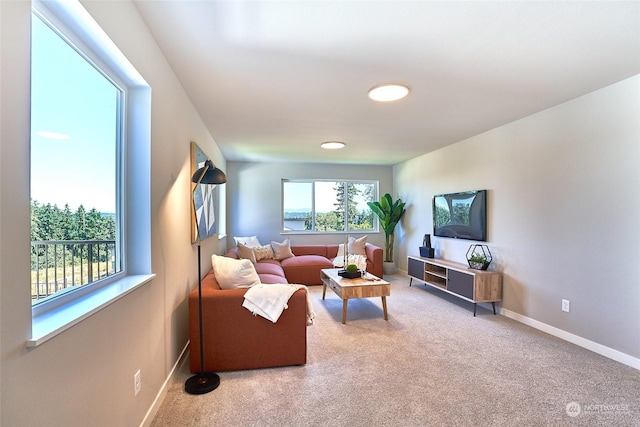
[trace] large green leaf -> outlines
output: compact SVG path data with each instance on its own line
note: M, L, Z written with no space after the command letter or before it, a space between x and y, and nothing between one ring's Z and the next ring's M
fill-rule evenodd
M368 202L370 209L375 213L379 220L380 225L385 233L385 261L393 261L393 237L395 228L405 212L405 204L400 198L394 202L390 194L387 193L381 197L380 201Z

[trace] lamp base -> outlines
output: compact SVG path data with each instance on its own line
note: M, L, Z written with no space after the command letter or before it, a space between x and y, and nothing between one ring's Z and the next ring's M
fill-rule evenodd
M204 394L210 392L214 390L219 386L220 382L220 378L216 373L208 372L202 372L204 373L199 373L189 378L185 383L185 391L190 394Z

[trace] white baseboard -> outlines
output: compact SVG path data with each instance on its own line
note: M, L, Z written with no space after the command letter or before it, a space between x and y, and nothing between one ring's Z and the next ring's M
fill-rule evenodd
M613 360L631 367L640 370L640 359L634 357L616 350L573 334L512 311L501 307L496 307L497 313L547 333ZM402 274L408 276L407 271L401 270L397 270Z
M560 329L522 315L507 309L501 307L500 314L517 321L579 346L616 361L636 369L640 370L640 359L631 356L616 350Z
M146 414L139 427L149 427L158 411L166 396L168 389L168 385L174 374L176 370L180 364L186 352L189 347L189 342L187 342L180 354L177 360L173 366L169 374L165 380L154 401L149 409Z

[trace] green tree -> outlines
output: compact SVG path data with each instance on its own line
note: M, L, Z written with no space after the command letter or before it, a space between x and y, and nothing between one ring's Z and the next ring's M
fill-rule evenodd
M75 236L75 240L85 240L87 234L87 230L86 211L83 205L80 205L74 214L74 231L73 235Z
M70 208L68 204L66 204L59 218L61 228L63 236L62 240L73 240L73 215Z
M42 231L40 225L40 206L36 200L32 200L30 208L31 215L30 222L31 224L30 229L31 241L37 241L42 240Z
M67 204L63 210L54 205L49 204L43 205L32 199L30 208L31 212L31 228L30 232L32 241L43 241L60 240L64 241L83 240L115 240L115 216L102 214L93 207L88 213L81 204L74 214ZM74 256L87 256L85 244L80 246L69 244L64 252L64 256L53 253L54 248L37 247L32 249L33 256L43 257L49 251L48 256L50 267L56 260L60 263L67 261ZM100 259L104 260L108 253L104 249L100 254ZM33 266L36 261L31 261Z
M334 188L336 192L335 212L338 220L336 231L361 229L362 219L362 212L359 212L357 206L356 198L361 192L355 184L350 182L337 182ZM347 215L347 219L345 222L344 215L346 209Z

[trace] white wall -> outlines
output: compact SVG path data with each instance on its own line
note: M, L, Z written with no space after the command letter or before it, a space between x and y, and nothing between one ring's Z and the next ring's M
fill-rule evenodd
M322 235L304 234L281 234L281 205L281 179L366 179L379 180L379 194L392 193L393 168L389 166L376 166L313 164L230 162L228 164L228 181L227 185L228 205L227 221L229 234L228 245L234 245L233 236L242 236L257 235L262 244L268 244L271 240L282 241L289 236L292 244L323 244L340 243L344 241L344 234L326 234ZM384 247L384 234L381 230L379 233L366 233L368 242ZM363 234L349 233L355 237Z
M511 312L636 358L640 358L640 278L637 267L640 256L640 75L566 103L401 164L394 169L394 184L398 194L410 207L397 233L404 239L398 253L402 268L406 271L406 255L417 254L424 233L432 233L431 199L435 194L476 189L488 189L488 244L494 257L492 267L504 273L504 308ZM439 257L464 263L466 250L473 242L431 237ZM561 299L570 299L571 309L568 314L561 311Z
M31 335L31 310L29 288L29 125L30 1L0 1L1 82L0 113L0 237L0 424L4 426L84 425L131 426L140 424L187 342L187 295L197 282L197 251L190 241L190 141L196 141L221 169L227 168L224 159L131 2L87 2L83 4L152 87L151 235L152 269L157 276L154 280L47 342L33 349L26 349L25 342ZM222 253L225 242L214 237L203 241L203 259L213 252ZM138 368L142 374L142 392L134 398L133 375Z

